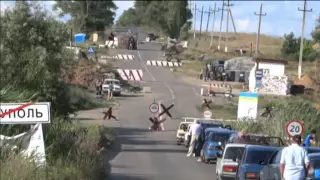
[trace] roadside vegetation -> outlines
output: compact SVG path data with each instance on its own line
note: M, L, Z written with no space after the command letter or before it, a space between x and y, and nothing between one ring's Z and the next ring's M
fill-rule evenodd
M0 37L1 41L0 54L1 54L0 77L1 84L0 91L1 103L26 102L51 102L51 123L43 125L46 153L47 166L42 167L38 167L30 161L6 146L0 146L0 179L7 180L41 180L46 179L50 180L72 179L85 180L89 179L96 180L105 179L108 173L109 165L103 161L105 153L100 153L101 147L108 148L114 140L114 133L112 129L95 125L89 126L77 124L70 119L69 115L75 113L80 110L106 106L98 101L84 89L74 85L70 85L62 76L72 76L72 70L77 63L73 60L73 55L63 47L68 46L69 35L69 26L58 21L47 13L37 2L17 1L14 7L1 13L1 32ZM0 134L7 136L12 136L27 131L31 125L0 125Z

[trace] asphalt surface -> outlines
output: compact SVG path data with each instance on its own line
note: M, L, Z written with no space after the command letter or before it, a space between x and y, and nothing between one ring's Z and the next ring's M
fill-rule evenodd
M170 111L174 118L185 117L204 117L201 113L197 111L196 106L201 104L202 98L196 95L195 89L199 87L182 82L179 77L172 72L166 67L155 67L146 65L146 60L165 60L161 57L160 44L147 43L143 45L140 45L136 51L122 50L111 50L115 54L130 54L135 56L135 60L117 60L116 64L119 68L126 69L142 69L144 82L140 85L151 87L153 93L141 95L135 95L120 97L118 99L120 103L119 114L120 121L118 127L118 136L114 146L110 151L110 162L112 167L110 179L115 180L164 180L162 179L177 180L215 179L215 164L206 164L197 162L195 158L186 158L187 148L176 145L176 131L181 119L170 119L164 122L165 131L157 132L149 131L148 128L151 124L148 119L152 115L148 109L153 100L160 101L167 107L174 102L174 106Z

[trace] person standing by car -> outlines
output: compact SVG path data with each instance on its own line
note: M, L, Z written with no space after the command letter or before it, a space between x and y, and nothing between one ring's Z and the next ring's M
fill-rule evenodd
M108 89L108 100L112 99L113 97L113 93L114 87L112 82L111 82Z
M307 152L301 145L301 136L299 135L294 135L292 139L292 144L289 146L283 149L282 152L280 160L280 170L282 177L282 179L289 180L304 180L306 173L307 172L310 165L310 163Z
M201 132L202 127L199 121L195 122L197 123L192 124L189 130L189 134L191 135L191 139L190 141L189 148L187 156L190 157L194 152L196 142Z
M305 142L305 147L308 148L314 144L315 144L316 140L316 130L313 129L310 134L307 135Z

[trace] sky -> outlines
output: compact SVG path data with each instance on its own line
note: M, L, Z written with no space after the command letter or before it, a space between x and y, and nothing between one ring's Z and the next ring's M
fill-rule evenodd
M267 13L267 15L262 17L261 28L261 33L264 34L276 36L282 36L286 33L292 32L297 36L301 36L302 18L303 13L297 8L303 9L304 1L293 1L230 1L232 5L231 10L236 28L238 32L248 32L250 33L257 32L259 16L254 15L255 12L259 13L261 3L263 3L263 13ZM312 8L312 12L306 12L306 20L305 35L307 38L311 38L311 33L315 26L317 17L320 15L320 1L307 1L307 9ZM216 3L217 8L222 8L222 1L192 1L192 7L196 5L199 10L196 14L196 29L200 30L200 11L203 5L205 11L208 11L209 7L214 8L214 4ZM115 3L118 7L115 19L117 20L123 12L133 6L134 1L115 1ZM221 15L221 11L216 13L216 16L214 26L214 31L219 31ZM14 1L0 1L1 9L2 11L7 8L14 5ZM52 11L52 5L56 2L52 1L43 1L42 4L48 11ZM206 30L206 25L208 18L208 14L204 13L203 18L202 30ZM225 13L223 25L222 31L226 31L226 13ZM212 31L213 15L211 15L209 26L209 31ZM229 22L229 31L233 31L231 19ZM65 20L71 17L67 16L61 19ZM194 18L192 20L194 23Z

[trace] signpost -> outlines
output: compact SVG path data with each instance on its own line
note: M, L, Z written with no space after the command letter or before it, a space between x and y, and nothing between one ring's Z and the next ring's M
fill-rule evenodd
M149 111L154 114L158 113L159 111L159 105L156 103L152 103L149 107Z
M286 125L286 131L288 135L292 137L293 136L298 135L302 135L304 131L304 126L302 121L298 120L293 120L289 121Z
M213 118L212 117L212 112L208 110L206 110L205 112L204 110L203 116L204 114L204 118L209 119Z
M0 124L37 124L34 126L32 126L30 131L18 135L13 137L2 136L2 140L7 140L31 136L29 141L29 138L23 138L30 142L29 143L26 149L23 153L24 155L29 156L35 154L35 162L40 165L44 165L46 163L45 154L45 148L42 127L42 123L50 123L51 118L50 114L51 102L38 102L36 103L0 103Z

